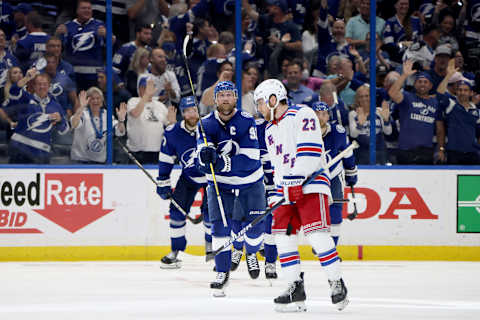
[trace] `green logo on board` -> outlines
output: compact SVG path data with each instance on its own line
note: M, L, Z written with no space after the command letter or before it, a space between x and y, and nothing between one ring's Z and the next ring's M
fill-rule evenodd
M457 233L480 233L480 176L470 175L457 175Z

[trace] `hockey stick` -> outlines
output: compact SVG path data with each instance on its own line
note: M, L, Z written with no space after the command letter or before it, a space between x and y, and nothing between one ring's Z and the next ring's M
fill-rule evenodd
M187 47L191 36L187 34L184 40L183 45L183 52L184 60L190 85L195 101L195 106L199 115L200 115L200 111L198 107L198 102L196 97L195 90L192 80L188 62L187 51ZM210 169L213 181L217 199L222 219L223 225L227 228L227 222L222 200L220 195L218 186L212 162L210 164ZM209 146L208 145L207 140L202 121L201 116L199 119L199 124L205 147Z
M357 217L358 213L356 203L357 202L353 201L354 211L353 213L347 215L347 217L349 220L353 220ZM354 187L353 185L349 187L351 187L351 191L353 200L355 199Z
M146 175L154 184L158 186L157 182L152 176L135 157L127 147L118 139L116 139L122 149L128 156ZM171 197L170 200L173 205L191 222L194 224L197 224L203 221L203 216L201 215L197 218L193 218L189 216L181 206Z
M236 234L232 236L229 240L225 242L223 246L215 250L211 253L206 255L206 260L207 262L211 260L219 253L230 246L232 243L244 235L247 231L260 222L268 215L270 214L285 202L284 197L275 204L264 213L256 218L242 229ZM303 184L303 186L307 185L313 181L317 176L337 162L359 146L357 142L353 141L351 145L341 152L328 163L325 168L323 168L313 173Z

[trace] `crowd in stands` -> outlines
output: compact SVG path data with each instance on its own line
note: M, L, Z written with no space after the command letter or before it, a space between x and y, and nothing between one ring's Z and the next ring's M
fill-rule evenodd
M183 119L177 108L180 98L193 94L182 53L183 40L188 33L194 38L188 58L192 80L202 116L215 109L213 90L218 81L234 80L236 50L241 50L243 69L241 79L242 110L256 115L253 92L257 84L267 78L278 78L286 85L291 103L310 106L317 101L328 103L331 123L345 128L350 138L360 143L355 155L359 164L369 164L370 128L370 0L242 0L241 47L235 49L234 0L115 0L113 4L113 134L130 149L142 163L157 163L164 130L169 125ZM58 0L15 1L1 1L0 46L0 162L19 163L106 163L107 116L105 106L107 88L106 63L107 32L105 0L62 1ZM480 0L377 0L376 38L376 110L375 115L377 164L480 164L480 46ZM128 163L128 158L115 143L114 163Z

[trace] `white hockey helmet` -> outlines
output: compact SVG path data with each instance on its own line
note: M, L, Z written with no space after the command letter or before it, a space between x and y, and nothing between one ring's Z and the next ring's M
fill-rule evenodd
M287 91L285 87L282 82L276 79L267 79L260 83L257 87L254 92L254 101L257 106L259 99L264 99L265 102L270 109L271 115L273 120L274 111L277 107L281 101L287 99ZM269 101L272 96L276 96L276 102L274 106L269 105Z

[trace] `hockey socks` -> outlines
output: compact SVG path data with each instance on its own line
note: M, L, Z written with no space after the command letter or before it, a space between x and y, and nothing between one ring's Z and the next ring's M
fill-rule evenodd
M219 272L226 272L230 271L231 263L231 245L223 250L218 254L215 257L215 263L216 271ZM214 251L222 247L229 239L228 237L218 237L214 236L212 237L212 241L213 251Z
M170 220L170 231L171 245L172 251L184 251L186 248L186 240L185 236L186 228L186 220L182 221Z
M329 280L339 280L341 277L340 264L338 254L336 250L335 245L333 240L329 234L325 232L313 232L306 235L309 242L314 249L320 262L326 273Z
M279 258L283 273L289 284L291 284L300 279L300 258L298 250L298 246L297 235L292 235L288 236L283 234L275 234L275 240L277 244L277 249L279 254Z

